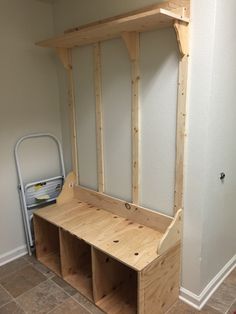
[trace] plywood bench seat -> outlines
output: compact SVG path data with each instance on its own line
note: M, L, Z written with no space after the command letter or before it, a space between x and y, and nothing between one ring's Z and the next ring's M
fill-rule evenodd
M125 314L164 313L173 304L177 297L179 288L181 211L173 218L125 202L102 194L79 187L74 185L74 176L70 175L66 181L56 204L37 210L34 214L34 220L36 251L37 258L43 263L107 313Z
M56 204L45 208L39 209L35 215L40 217L53 224L61 228L82 240L124 263L135 270L140 271L157 258L157 246L164 234L150 228L131 221L132 220L127 219L91 205L74 199L74 200L60 206Z

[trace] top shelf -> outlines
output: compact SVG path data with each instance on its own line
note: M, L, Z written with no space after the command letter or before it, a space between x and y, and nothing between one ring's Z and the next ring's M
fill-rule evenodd
M42 47L61 48L72 48L95 43L96 42L108 40L114 38L120 37L124 32L143 32L155 30L161 28L165 28L170 27L174 25L175 21L181 21L187 24L189 23L189 19L173 12L160 8L150 10L140 13L108 21L103 21L92 24L81 28L81 29L64 34L58 37L42 41L37 43L37 45Z

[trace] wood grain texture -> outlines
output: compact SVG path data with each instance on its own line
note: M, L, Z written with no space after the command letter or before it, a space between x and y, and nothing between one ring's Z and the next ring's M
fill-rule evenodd
M107 313L136 313L137 303L137 273L123 264L113 259L109 256L93 248L93 282L95 301L97 306L98 306Z
M140 68L139 64L140 48L140 36L138 32L123 32L121 36L127 48L131 62L131 69L132 91L132 203L139 205L140 173Z
M70 233L60 229L60 246L61 258L62 278L66 281L72 286L77 289L85 296L89 299L93 301L92 282L91 249L89 245L73 236Z
M102 193L104 192L104 164L103 141L103 125L102 102L102 92L101 69L101 52L100 43L96 43L94 46L94 75L95 85L96 107L96 128L97 150L97 167L98 187L98 191Z
M143 7L139 9L130 11L126 13L107 18L99 21L92 22L88 24L68 29L63 32L66 33L64 34L69 33L83 29L93 26L93 27L106 22L109 22L134 15L148 11L161 8L168 10L172 12L177 12L186 17L189 18L190 14L190 0L170 0L172 1L167 1L147 6ZM184 15L183 12L183 8L184 10Z
M157 211L150 210L137 205L131 204L121 200L111 197L107 195L96 192L79 186L75 186L74 191L76 199L91 204L95 206L106 210L116 215L119 215L123 217L131 220L137 223L142 224L153 229L164 233L170 224L173 220L173 217L168 216L157 212Z
M65 205L48 208L44 208L35 214L53 224L66 230L78 238L85 241L91 245L97 248L132 268L136 270L141 270L153 261L158 255L156 249L163 235L162 233L142 225L136 223L130 220L101 209L86 203L78 203L80 204L71 203L71 209Z
M144 303L141 306L142 311L139 312L139 314L146 314L155 313L162 314L166 313L169 308L177 301L179 294L180 268L180 245L173 248L160 257L156 259L153 263L145 268L142 272L140 278L139 288L142 295L142 299Z
M69 108L70 128L71 139L72 155L72 163L73 171L76 177L76 179L77 185L79 181L78 176L78 155L77 138L76 117L75 101L74 82L73 76L72 61L72 56L71 49L56 47L55 48L56 52L66 71L68 80L68 104Z
M189 26L188 23L183 22L179 21L175 21L174 25L175 33L176 31L177 41L181 57L188 55L189 51L189 42L188 38L189 38L188 34L189 30Z
M65 48L55 48L55 50L61 62L66 70L70 70L71 64L70 66L69 57L69 49Z
M70 173L69 173L64 182L62 190L60 194L57 199L57 204L60 205L64 204L68 202L74 198L74 186L76 182L76 175L72 172Z
M76 112L75 103L75 99L74 82L72 64L72 57L71 50L69 50L68 53L68 58L69 58L68 62L70 65L68 71L67 69L68 83L68 102L70 117L70 129L71 137L72 157L72 162L73 172L75 173L76 177L76 182L78 185L79 181L79 175L78 158L78 154L77 133Z
M60 256L59 231L57 227L47 222L47 221L36 215L35 214L33 220L34 224L35 242L37 259L47 266L50 269L60 276L61 273Z
M186 21L187 23L189 19L175 12L177 11L169 11L165 9L161 8L154 9L120 18L113 20L100 22L95 25L91 25L87 27L81 28L76 31L67 33L57 37L37 43L37 45L44 47L54 47L71 48L90 44L114 38L120 37L123 32L142 32L154 30L159 28L172 27L175 20Z
M179 67L178 93L177 121L176 140L176 153L175 186L174 208L175 214L179 209L183 208L183 199L184 177L184 160L185 148L186 126L186 113L187 91L188 64L188 56L186 55L180 60Z
M157 249L158 254L161 255L176 245L181 241L182 235L182 209L179 209L175 216L174 220L173 221L168 228L162 238Z

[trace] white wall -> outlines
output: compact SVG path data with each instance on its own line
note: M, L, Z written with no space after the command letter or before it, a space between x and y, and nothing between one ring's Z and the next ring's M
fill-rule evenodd
M236 147L235 143L236 125L235 121L236 113L235 98L236 64L235 58L236 52L236 44L235 40L236 36L235 22L236 2L232 0L226 2L222 0L216 0L215 36L212 59L213 65L212 69L209 117L207 146L206 175L206 194L204 208L203 239L202 256L202 285L205 286L208 282L236 253L236 198L235 194L236 186ZM226 177L223 183L219 180L220 172L225 172Z
M182 280L184 287L198 296L210 282L236 254L236 234L235 230L236 214L235 207L236 203L235 192L236 185L235 178L236 165L235 160L235 141L236 125L234 120L235 116L235 94L236 64L234 56L236 55L234 16L236 5L235 1L212 0L208 1L195 0L192 6L192 21L190 77L189 91L188 140L186 167L184 229L183 268ZM218 179L222 171L226 173L226 178L224 184Z
M175 160L175 141L178 67L178 50L174 30L162 30L141 35L141 135L141 204L150 208L161 211L173 216ZM102 43L101 47L102 63L102 85L104 126L105 193L129 201L131 200L131 68L127 50L121 38ZM81 185L97 189L96 162L95 111L93 65L92 46L76 49L73 53L78 129L78 141L80 180ZM84 20L85 12L90 12L91 16L86 16L87 22L98 18L127 11L139 7L131 2L120 2L118 6L108 6L105 2L100 4L96 10L90 10L90 2L83 3L73 0L68 7L64 1L57 1L54 6L54 18L56 31L78 25ZM62 19L60 14L66 10L72 20ZM60 79L60 89L65 89L65 83ZM168 80L169 84L162 83ZM72 14L76 11L77 15ZM66 105L62 103L62 107Z
M233 0L227 1L227 6L223 0L192 0L192 18L188 122L188 142L186 154L186 170L183 255L182 286L198 297L206 286L235 253L236 249L235 228L235 199L234 195L235 181L233 174L235 170L234 157L234 100L235 64L234 58L235 52L235 36L233 11L236 5ZM160 169L155 169L153 177L156 182L155 187L163 198L158 206L155 198L150 194L142 195L143 202L151 207L171 213L169 206L171 199L171 194L167 194L167 190L171 192L172 172L174 153L171 149L174 137L172 131L175 124L165 116L166 111L160 112L159 107L152 118L147 110L155 107L155 94L159 102L166 103L167 99L160 94L165 86L160 89L161 79L158 75L163 74L162 79L170 75L171 101L168 109L171 117L175 109L173 100L176 92L173 88L177 74L176 69L177 63L176 54L171 31L160 39L169 38L166 45L171 51L169 56L165 55L165 48L159 47L156 39L162 32L158 32L150 39L151 47L146 51L147 55L142 64L143 72L149 65L149 73L143 73L143 87L149 87L148 95L144 95L146 88L142 91L142 100L146 100L150 107L142 111L142 126L146 124L146 131L143 127L142 144L148 153L141 155L144 161L163 160L163 155L168 154L168 163L169 167L167 173L162 173L162 179L158 178L157 174ZM113 1L111 6L110 0L92 1L72 1L58 0L54 6L55 33L61 33L65 29L124 12L157 2L155 1ZM162 138L155 139L154 145L149 141L152 133L148 128L148 121L154 126L156 121L168 124L169 133L162 134ZM165 151L149 159L147 155L164 148L157 142L167 137L171 146L164 146ZM164 68L158 67L154 73L148 62L149 57L151 64L161 62L161 58L165 59ZM222 170L226 172L226 179L223 185L219 180L219 174ZM149 178L152 173L146 169L142 169L142 179ZM148 37L153 35L147 34L142 37L142 44L148 44ZM164 186L159 186L158 179L163 182ZM118 181L123 185L123 176ZM148 83L153 74L153 80ZM161 122L160 114L164 116ZM160 134L156 128L155 134ZM118 50L119 56L122 51Z
M16 250L25 244L17 187L17 178L13 152L15 143L19 137L32 132L51 132L60 138L61 134L56 69L53 55L50 51L36 47L34 43L41 39L52 35L53 29L51 6L32 0L1 0L0 5L0 36L1 40L0 59L0 146L0 197L1 201L0 210L0 262L3 254L7 260L7 253L12 250ZM29 143L25 143L21 156L24 160L26 181L52 175L57 172L57 167L56 151L54 146L45 141L41 142L37 141L29 147ZM33 153L30 158L25 153Z

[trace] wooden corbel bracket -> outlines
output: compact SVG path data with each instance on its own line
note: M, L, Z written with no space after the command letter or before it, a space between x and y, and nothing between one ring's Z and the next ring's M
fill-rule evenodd
M178 45L181 57L187 56L189 53L189 46L188 42L189 32L189 27L188 23L181 21L175 21L174 23L174 27L176 34Z
M66 70L68 70L72 69L71 58L71 53L70 49L66 48L55 48L55 50L61 62Z
M157 253L160 255L163 254L170 249L176 245L181 241L182 235L182 213L183 213L182 209L179 209L176 214L171 224L170 225L167 229L162 239L161 240L157 249Z
M123 32L122 34L122 38L127 48L131 61L137 61L139 58L140 47L139 38L140 36L138 32Z

